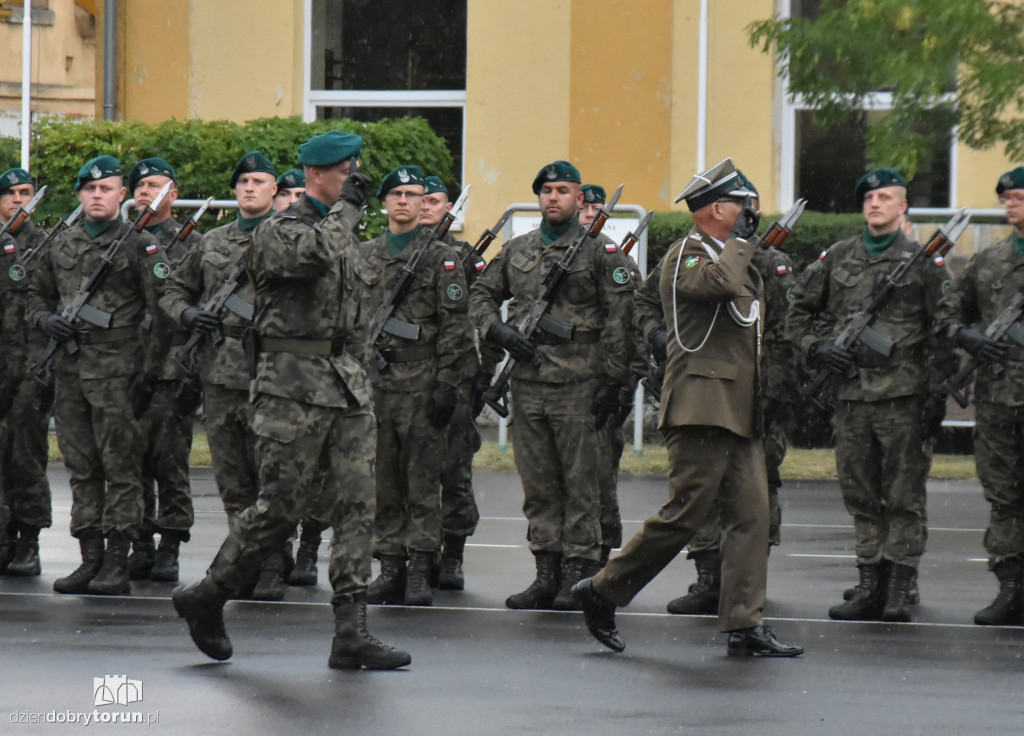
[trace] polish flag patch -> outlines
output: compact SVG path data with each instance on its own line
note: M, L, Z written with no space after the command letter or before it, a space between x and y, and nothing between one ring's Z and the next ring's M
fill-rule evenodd
M485 269L487 265L485 261L481 260L479 260L475 266L475 270L479 272Z
M934 264L938 267L945 265L945 261L942 255L936 255L933 260Z
M827 251L822 251L820 255L819 256L819 260L824 260L827 254Z
M149 256L158 252L158 247L155 243L151 243L146 246L146 252Z
M778 265L777 268L777 273L780 275L784 275L790 272L789 266L785 265Z
M617 245L614 243L606 243L605 248L606 252L610 253L614 253L617 249Z
M9 243L4 246L5 253L10 254L15 252L16 248L14 243Z
M455 262L452 260L444 260L443 266L445 271L451 271L455 270L456 266Z

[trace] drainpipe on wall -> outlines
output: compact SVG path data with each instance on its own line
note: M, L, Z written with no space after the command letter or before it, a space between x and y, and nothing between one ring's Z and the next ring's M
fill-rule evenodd
M116 74L115 67L116 56L117 4L116 0L105 0L104 7L104 49L103 68L104 72L103 89L103 120L114 121L115 119Z

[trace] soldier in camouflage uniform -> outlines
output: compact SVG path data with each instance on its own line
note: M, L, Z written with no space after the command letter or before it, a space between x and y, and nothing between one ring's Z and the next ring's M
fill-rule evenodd
M274 197L273 207L275 212L282 212L299 199L305 190L305 180L303 171L299 169L290 169L276 179L277 191Z
M367 632L365 594L371 567L374 508L374 420L371 408L371 387L362 365L353 356L363 353L358 327L360 304L354 289L352 231L358 220L369 178L353 170L362 139L332 130L311 139L299 147L299 161L303 164L308 188L302 198L285 212L274 214L256 229L248 258L248 271L255 288L255 343L249 348L257 363L252 389L260 491L256 503L238 514L205 579L176 589L172 595L177 612L187 620L194 643L207 655L220 661L231 657L232 647L224 627L223 605L249 585L268 553L279 550L299 521L311 510L320 518L329 519L334 531L329 569L335 618L335 633L329 667L391 669L408 665L412 657L382 644ZM309 492L322 472L325 482L320 492Z
M255 455L255 436L251 429L252 407L249 401L250 376L245 364L242 338L251 323L254 288L243 272L238 286L222 315L216 315L201 308L221 287L227 277L248 253L255 228L270 215L276 186L273 165L261 152L253 151L245 154L236 165L230 180L239 207L238 216L231 222L205 233L196 247L188 250L169 279L162 305L169 317L189 331L196 330L212 337L201 342L197 361L199 377L203 386L204 417L214 474L230 527L241 512L255 503L258 491ZM244 591L257 599L281 600L284 596L284 547L276 553L268 556L255 589Z
M192 421L194 412L180 412L176 395L185 371L174 360L166 360L161 368L152 404L141 422L145 445L143 464L144 521L132 546L132 553L129 557L129 574L132 580L149 579L159 582L177 582L179 573L178 557L180 544L189 540L194 515L189 478L189 462L193 433ZM199 237L193 230L183 241L179 236L183 226L171 216L171 208L178 195L176 172L164 159L153 157L138 162L129 172L128 185L138 209L148 206L167 183L172 187L145 228L162 246L170 261L173 272L185 253L195 247ZM172 347L183 344L189 334L160 310L153 317L150 329L170 333ZM154 547L154 532L160 532L160 549Z
M976 254L941 302L939 318L940 335L953 340L979 363L974 382L976 417L974 444L978 473L992 511L983 542L989 556L989 568L999 581L999 593L991 604L975 613L974 622L980 625L1021 625L1024 567L1024 346L1020 341L1021 320L1016 321L1017 339L992 339L984 331L1009 305L1010 301L1024 294L1024 167L1018 167L1000 177L996 191L1014 230L1008 238Z
M377 503L374 554L381 562L380 573L368 589L367 602L378 604L432 605L430 580L435 559L440 556L442 531L440 481L446 451L446 430L459 402L458 388L475 373L475 348L468 313L468 290L458 251L432 239L434 229L420 226L421 200L425 191L423 171L416 165L397 167L384 178L377 193L388 215L388 232L360 245L357 272L362 282L362 300L373 310L387 298L386 288L419 248L428 248L418 262L415 280L396 306L387 324L401 323L401 334L386 326L386 344L378 351L387 364L374 379L374 401L377 419Z
M561 324L560 335L541 328L528 340L513 326L540 295L544 279L572 244L583 234L577 213L583 201L579 170L560 160L542 168L532 184L541 206L542 227L508 242L475 283L471 298L471 315L481 335L507 350L516 361L512 374L511 392L514 415L511 427L516 463L524 488L524 512L529 525L527 538L536 563L537 577L527 589L506 599L507 607L517 609L575 608L570 586L600 568L602 538L600 525L602 476L608 444L599 429L619 411L619 390L630 383L631 320L633 283L631 262L608 237L585 238L562 286L546 312L553 325ZM510 298L508 324L501 321L499 307Z
M150 404L168 348L168 337L158 330L142 330L148 315L155 315L170 267L166 255L150 234L136 232L118 216L126 192L119 161L111 156L99 156L79 170L76 186L86 219L58 236L40 259L30 285L28 319L59 345L56 356L56 429L72 491L71 534L79 540L83 564L70 575L56 580L53 589L62 593L130 594L127 560L130 543L142 522L141 458L144 445L139 421ZM70 323L60 311L75 296L81 282L112 243L128 232L113 265L90 295L86 306L110 318L106 329L76 319ZM79 348L73 354L64 349L73 343Z
M911 589L927 538L926 483L932 456L930 437L937 431L945 412L945 398L940 389L943 376L956 363L949 348L932 337L933 321L943 289L948 287L950 275L941 259L920 259L872 322L872 328L895 343L888 357L862 344L851 353L837 346L834 339L863 306L874 287L922 246L905 237L899 226L907 207L905 179L893 169L880 169L863 176L854 192L866 220L865 232L831 246L800 276L786 324L791 341L815 365L834 374L836 457L839 480L846 508L853 517L856 534L859 583L852 599L829 609L832 619L910 621Z
M0 574L15 576L33 576L41 574L38 541L40 529L52 525L51 493L46 474L48 451L49 400L34 381L26 381L27 360L41 351L46 343L46 336L26 318L29 272L21 260L44 239L45 233L28 220L16 232L6 231L0 244L0 300L3 310L3 379L0 383L0 419L6 420L0 427L0 456L2 460L2 478L0 484L0 512L8 511L6 520L0 517ZM35 183L27 171L17 168L0 173L0 219L8 223L20 207L27 205L36 192Z

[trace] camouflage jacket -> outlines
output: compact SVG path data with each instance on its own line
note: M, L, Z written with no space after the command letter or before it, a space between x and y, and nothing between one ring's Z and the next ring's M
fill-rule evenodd
M36 355L45 347L47 339L35 324L29 322L26 315L30 272L20 263L26 252L35 247L46 237L46 233L29 220L15 234L5 233L0 251L0 307L3 311L2 318L2 345L3 377L24 378L27 370L27 361Z
M951 342L961 327L973 326L982 331L1003 312L1015 294L1024 289L1024 258L1017 255L1010 237L978 253L965 268L951 290L941 300L936 331L940 338ZM1001 364L1002 370L995 372L992 365L982 365L975 374L974 394L978 400L1000 405L1014 407L1024 406L1024 348L1008 340L1009 344L1007 359Z
M79 319L74 323L79 333L77 340L80 349L72 355L62 348L57 354L56 367L60 372L77 373L82 379L96 379L132 375L141 371L157 377L166 358L170 335L158 329L142 329L149 321L148 316L157 314L166 279L170 271L169 261L163 250L149 233L131 232L118 251L114 264L88 299L89 306L110 314L110 330L136 330L135 334L109 342L104 339L103 330ZM57 236L39 260L30 280L28 319L35 325L42 318L60 311L73 299L80 284L113 241L132 228L131 224L119 221L95 239L90 238L81 222Z
M395 359L380 373L374 372L374 382L378 388L396 392L432 389L438 381L458 386L475 372L475 350L471 323L468 318L468 291L459 255L455 250L435 240L420 260L413 283L390 317L419 327L419 335L414 341L389 334L384 354L394 351ZM430 234L429 228L420 228L415 238L397 255L390 253L385 234L359 245L355 268L361 283L362 299L370 319L383 300L385 290L396 273L405 265L416 250L424 245ZM410 360L401 358L403 352L409 354L424 348L429 356Z
M195 247L190 247L173 269L161 302L164 311L178 326L185 309L206 304L239 261L246 256L252 239L251 234L244 231L236 220L204 233ZM226 308L221 318L220 334L225 339L215 346L209 338L202 338L198 355L198 373L203 382L237 390L249 390L250 379L246 368L242 340L242 332L252 321ZM244 273L234 294L251 306L256 291Z
M471 293L473 285L479 274L483 272L487 265L481 256L477 254L473 246L467 242L454 238L449 231L443 238L443 242L455 248L459 254L462 263L466 281ZM496 366L501 362L504 356L504 351L499 347L487 341L474 329L478 350L479 358L467 362L465 374L472 377L478 370L492 376L495 372Z
M255 288L254 326L261 346L251 390L318 406L340 408L372 406L372 391L365 370L357 358L362 349L358 328L360 305L353 266L352 232L360 217L356 207L340 200L324 218L305 194L285 211L272 214L255 229L247 261L248 274ZM271 339L299 349L269 349ZM312 346L331 344L326 353Z
M765 291L765 312L762 322L761 385L765 396L779 397L797 383L796 371L797 355L785 332L785 323L793 288L796 282L791 259L785 254L773 247L767 248L757 247L751 263L763 279Z
M888 358L860 343L851 350L858 365L855 379L834 378L838 399L843 400L875 401L939 390L944 377L955 364L955 358L947 341L936 341L933 335L934 321L940 298L950 282L949 271L942 260L922 259L905 277L872 322L871 327L895 343L892 353ZM900 233L894 242L876 258L871 259L860 234L834 244L804 271L795 286L786 328L792 342L806 356L816 342L835 338L864 306L873 289L894 270L901 261L908 259L922 246Z
M152 233L162 247L170 260L171 268L171 276L165 286L165 296L180 262L188 251L195 248L200 236L193 230L182 242L177 236L183 226L172 218L164 221L158 230ZM187 341L189 331L182 327L179 321L172 318L162 309L157 312L151 328L166 331L171 334L171 350ZM179 380L184 377L184 371L178 363L169 359L163 365L158 378L165 380Z
M544 340L536 347L541 358L540 366L517 361L512 374L514 378L549 383L574 383L606 375L627 385L633 384L630 366L634 342L632 338L632 308L635 274L633 261L605 236L585 240L571 266L570 272L547 310L548 315L573 327L575 338L571 343L551 344ZM509 240L474 283L470 303L471 316L481 335L486 335L493 324L500 319L500 305L508 298L508 323L514 325L526 314L541 293L544 279L580 234L581 228L571 229L550 245L545 244L539 229ZM598 340L590 340L596 332Z

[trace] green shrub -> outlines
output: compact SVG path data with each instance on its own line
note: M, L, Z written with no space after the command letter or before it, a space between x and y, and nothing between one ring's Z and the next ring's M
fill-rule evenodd
M0 172L20 166L20 152L21 144L19 139L0 137Z

